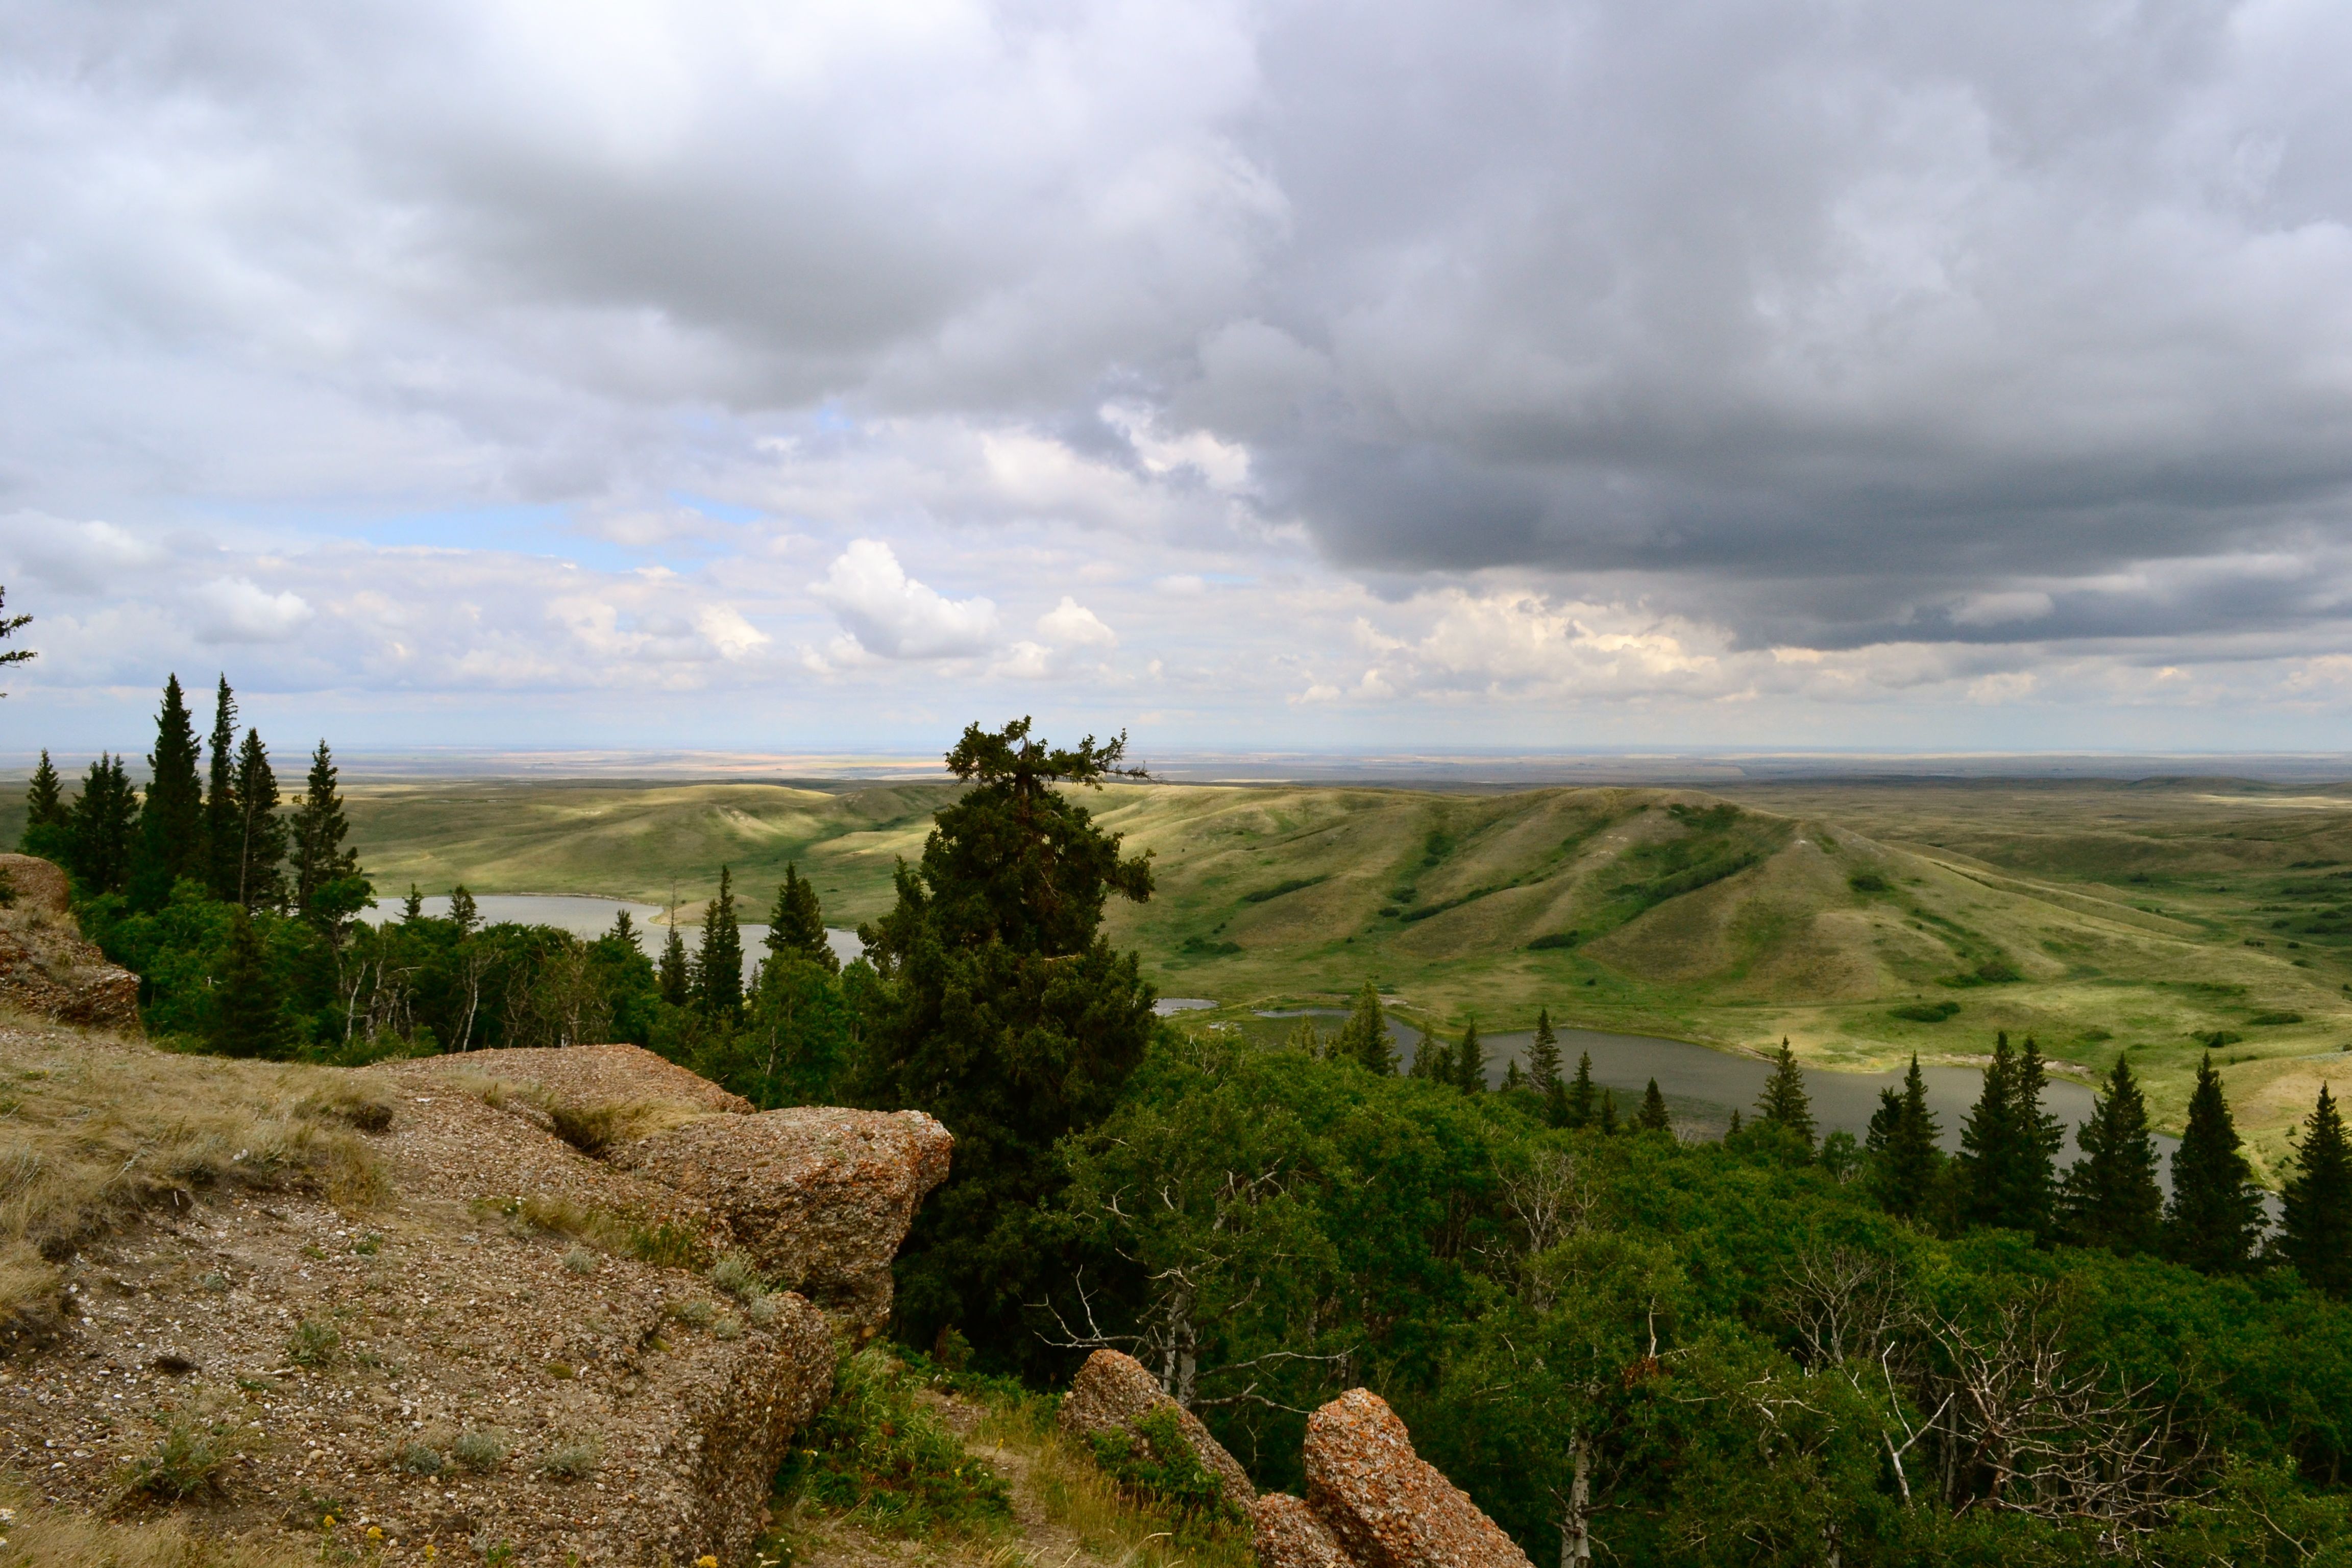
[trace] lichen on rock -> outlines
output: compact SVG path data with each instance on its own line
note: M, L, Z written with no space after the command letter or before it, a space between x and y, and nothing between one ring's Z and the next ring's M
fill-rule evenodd
M1202 1468L1219 1480L1225 1502L1247 1510L1257 1494L1244 1471L1192 1413L1182 1409L1142 1365L1126 1353L1106 1348L1097 1350L1082 1367L1062 1404L1058 1419L1064 1429L1086 1437L1121 1434L1149 1445L1150 1438L1139 1426L1143 1418L1165 1408L1174 1414L1177 1429Z

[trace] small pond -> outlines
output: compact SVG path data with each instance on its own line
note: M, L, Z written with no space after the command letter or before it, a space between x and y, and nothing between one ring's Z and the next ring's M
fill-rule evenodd
M666 911L657 906L584 896L520 895L478 895L474 901L483 922L550 925L588 939L609 932L619 911L629 911L641 946L649 955L656 955L667 935L656 923ZM747 981L766 952L763 945L770 929L765 922L740 925ZM830 927L826 936L835 954L845 963L855 960L864 951L854 931ZM377 924L399 919L403 900L380 898L378 907L365 916ZM450 903L446 895L422 899L424 913L446 918ZM689 952L699 951L699 924L688 922L682 932Z

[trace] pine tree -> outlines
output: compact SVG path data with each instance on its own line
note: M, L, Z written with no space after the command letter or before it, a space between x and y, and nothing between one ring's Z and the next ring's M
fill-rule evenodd
M742 1000L742 949L730 868L723 865L718 895L705 908L701 947L695 966L695 1002L700 1011L709 1016L732 1017L740 1011Z
M1671 1132L1672 1123L1668 1107L1656 1080L1654 1077L1649 1080L1641 1108L1635 1119L1635 1125L1639 1130Z
M216 692L215 720L210 738L208 786L204 811L205 872L209 896L221 901L241 901L243 826L235 787L238 757L236 721L237 711L232 689L222 674Z
M206 866L203 849L203 797L197 770L200 752L183 690L174 674L168 679L159 713L156 749L148 755L150 780L140 812L139 834L128 888L133 908L149 910L160 910L170 899L174 883L183 877L202 876Z
M1454 1049L1450 1044L1436 1037L1424 1026L1413 1066L1413 1075L1450 1085L1456 1080Z
M2047 1080L2037 1047L2030 1037L2021 1054L2012 1051L2004 1030L1997 1036L1993 1062L1987 1069L1979 1100L1962 1127L1960 1158L1961 1216L1969 1224L2002 1226L2045 1237L2053 1226L2055 1193L2054 1157L2064 1138L2062 1124L2041 1110L2041 1096Z
M1726 1142L1738 1135L1743 1130L1741 1115L1738 1109L1734 1108L1730 1113L1726 1133Z
M1526 1076L1519 1062L1515 1058L1507 1061L1500 1088L1506 1093L1518 1093L1527 1088Z
M2154 1251L2158 1244L2164 1198L2157 1178L2158 1156L2142 1095L2126 1060L2119 1055L2090 1118L2075 1134L2083 1157L2066 1172L2061 1185L2062 1226L2068 1239L2079 1245L2104 1247L2123 1255Z
M1815 1125L1802 1073L1795 1059L1789 1039L1784 1036L1773 1068L1756 1108L1762 1123L1780 1127L1799 1136L1809 1152L1813 1146Z
M249 727L237 753L236 778L233 786L238 812L236 833L236 874L231 896L248 911L282 911L288 900L283 866L289 848L289 829L279 811L280 795L267 749L257 731Z
M1570 1129L1584 1128L1591 1123L1597 1111L1597 1094L1592 1077L1590 1052L1581 1052L1578 1069L1563 1096L1564 1116L1559 1124Z
M642 953L642 948L630 910L623 908L616 911L614 924L606 934L608 940L627 953Z
M18 846L23 853L62 862L69 853L70 822L68 807L62 795L61 781L45 748L28 786L26 799L26 821Z
M240 908L233 916L229 944L221 977L215 990L215 1007L209 1043L212 1051L224 1056L278 1058L290 1055L290 1038L284 1013L282 994L270 968L258 925Z
M28 615L20 614L12 616L0 614L0 641L4 641L32 622L34 617ZM27 661L37 657L36 650L21 648L0 652L0 668ZM5 587L0 587L0 608L5 606Z
M2202 1061L2189 1102L2182 1141L2172 1161L2172 1196L2164 1218L2163 1244L2169 1258L2207 1273L2231 1273L2248 1267L2262 1222L2262 1202L2209 1050Z
M1915 1052L1900 1094L1891 1089L1882 1090L1881 1105L1871 1120L1864 1146L1867 1178L1880 1206L1889 1213L1916 1223L1924 1221L1931 1213L1944 1160L1938 1142L1938 1123L1927 1103L1923 1073Z
M2347 1146L2345 1126L2327 1083L2323 1083L2315 1109L2304 1129L2294 1173L2284 1184L2280 1252L2295 1267L2306 1283L2341 1300L2352 1293L2352 1146Z
M1556 1032L1549 1016L1548 1008L1540 1008L1533 1037L1527 1055L1528 1068L1531 1087L1549 1100L1559 1082L1561 1059Z
M137 826L137 799L121 758L103 753L90 766L68 817L68 868L87 893L121 893L129 879Z
M657 968L657 980L661 999L669 1005L683 1007L689 1003L691 993L691 967L680 931L673 918L669 925L667 938Z
M1369 979L1358 994L1349 1016L1339 1035L1336 1049L1339 1059L1353 1061L1377 1074L1392 1075L1396 1069L1395 1055L1377 986Z
M1486 1089L1486 1058L1475 1018L1465 1025L1464 1036L1454 1055L1454 1086L1465 1094L1484 1093Z
M401 921L404 925L413 925L418 923L424 919L423 900L419 885L413 883L403 903Z
M450 905L446 917L458 930L462 936L470 936L481 922L477 900L466 887L461 884L454 888L450 897ZM675 923L673 920L673 931L675 935Z
M313 755L304 794L290 824L295 869L294 894L297 910L303 918L325 929L337 930L367 901L369 890L361 874L356 853L342 847L350 829L339 794L339 773L326 742L322 738Z
M1619 1130L1617 1110L1612 1091L1604 1089L1601 1093L1598 1119L1598 1130L1604 1134L1615 1134Z
M840 963L829 942L818 897L813 884L798 877L796 864L788 862L786 880L778 889L777 900L764 943L772 957L790 954L811 961L835 973Z

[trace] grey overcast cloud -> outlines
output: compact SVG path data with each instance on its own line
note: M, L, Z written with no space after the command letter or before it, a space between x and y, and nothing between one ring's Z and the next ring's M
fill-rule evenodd
M963 720L1035 711L1052 731L1129 725L1156 747L2347 750L2352 675L2352 7L2295 0L1249 4L855 3L184 5L5 2L0 26L0 579L41 658L11 672L0 749L140 747L165 670L202 687L225 669L262 727L345 744L935 750Z

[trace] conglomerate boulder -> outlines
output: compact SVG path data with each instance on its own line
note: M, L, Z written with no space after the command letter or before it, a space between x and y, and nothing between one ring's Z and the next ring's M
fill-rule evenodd
M0 877L9 890L9 902L0 909L0 999L24 1012L70 1023L137 1030L138 976L109 962L96 946L83 938L71 912L67 873L46 858L0 853Z
M1065 1429L1085 1437L1122 1433L1150 1447L1151 1438L1138 1426L1141 1419L1163 1409L1172 1413L1177 1430L1205 1470L1218 1478L1225 1501L1246 1510L1255 1500L1256 1493L1244 1470L1191 1412L1183 1409L1134 1358L1111 1349L1098 1349L1085 1363L1061 1406L1058 1421ZM1171 1456L1155 1455L1163 1464Z
M1415 1455L1405 1426L1380 1397L1360 1387L1317 1409L1308 1421L1304 1450L1308 1492L1306 1501L1279 1495L1261 1499L1254 1512L1260 1568L1337 1568L1333 1558L1354 1568L1532 1568L1525 1553L1443 1474Z

